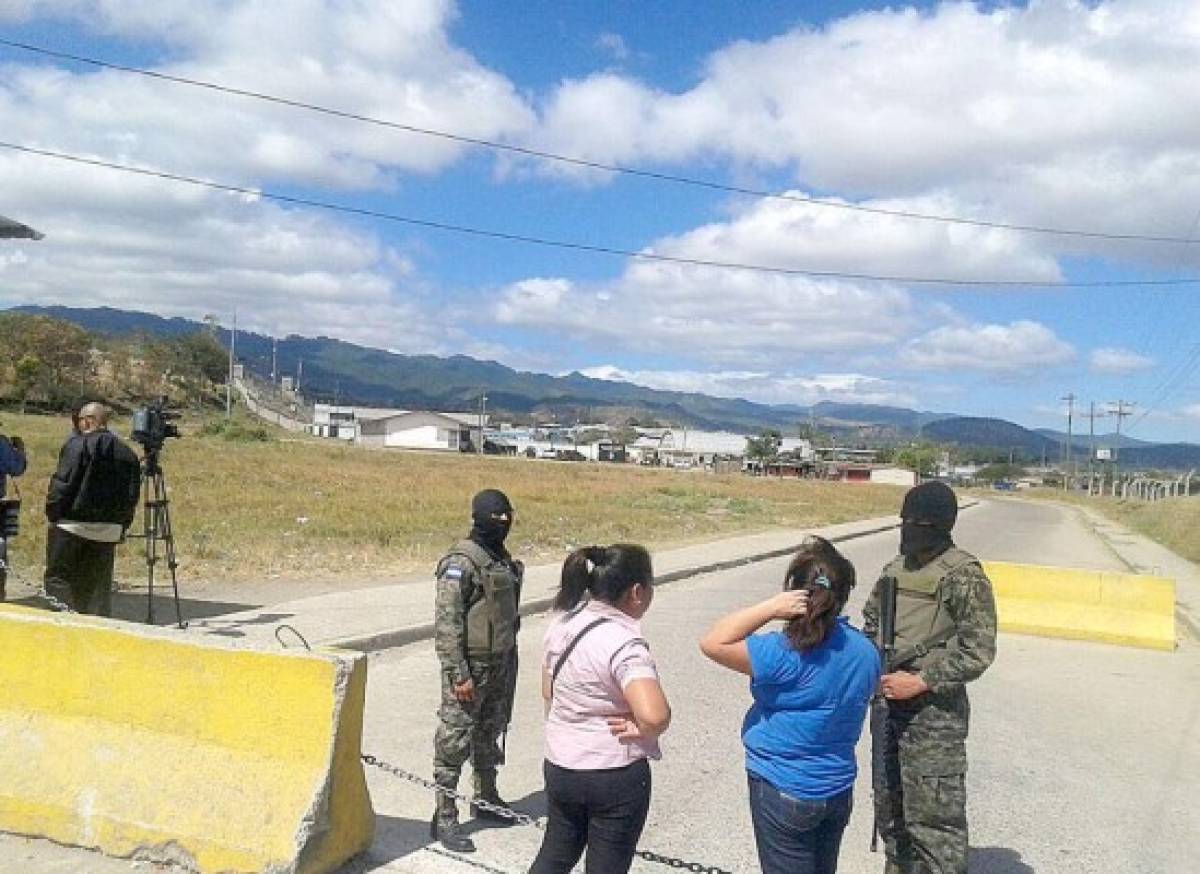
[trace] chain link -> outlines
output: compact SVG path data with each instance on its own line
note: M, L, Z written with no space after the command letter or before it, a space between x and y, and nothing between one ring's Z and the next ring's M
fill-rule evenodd
M531 826L543 831L547 826L535 818L489 802L463 794L391 764L382 761L370 754L362 754L361 758L364 763L408 782L453 799L466 802L476 807L515 821L519 824ZM634 855L646 861L699 874L734 874L717 866L710 866L644 850L637 850ZM473 865L473 860L463 860L456 856L450 856L461 861L470 861ZM484 866L486 871L498 871Z
M637 850L634 855L648 862L660 864L673 868L701 874L733 874L733 872L714 866L706 866L697 862L688 862L678 858L643 850Z
M544 831L545 826L534 817L514 811L509 808L475 797L466 795L393 765L384 762L369 754L362 754L361 759L365 763L406 781L447 797L474 805L475 807L514 821L519 824L530 826Z

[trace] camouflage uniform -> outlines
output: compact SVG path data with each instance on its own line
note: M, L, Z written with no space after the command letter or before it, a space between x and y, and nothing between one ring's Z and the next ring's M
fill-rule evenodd
M496 802L495 774L504 757L498 741L509 720L513 689L519 597L523 571L521 562L496 558L471 540L458 543L438 565L435 613L435 648L441 664L441 701L434 743L434 780L440 785L456 790L463 764L471 758L476 796ZM458 820L452 800L444 799L436 813L444 827ZM469 679L474 683L474 701L461 703L454 695L454 686Z
M898 668L919 674L931 690L905 702L877 700L874 706L886 707L888 716L877 724L883 727L884 774L874 774L877 819L887 855L886 874L966 874L968 847L965 784L969 704L965 684L981 675L994 660L996 648L996 614L991 584L977 559L954 547L925 565L926 591L908 583L921 572L906 571L903 556L885 566L880 579L897 579L896 644L897 653L929 639L931 626L945 627L947 640ZM864 632L878 644L879 582L864 607Z

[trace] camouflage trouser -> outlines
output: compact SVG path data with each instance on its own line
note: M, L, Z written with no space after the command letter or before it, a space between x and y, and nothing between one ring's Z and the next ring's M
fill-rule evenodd
M875 802L877 819L887 858L885 874L967 874L968 840L965 785L965 738L952 734L943 737L928 734L912 739L891 720L885 720L889 727L884 740L884 775L875 775Z
M434 741L434 780L441 785L453 788L457 785L463 764L469 759L475 772L494 770L504 761L498 740L504 730L508 707L508 662L502 660L497 662L472 664L471 671L475 687L474 702L463 704L454 697L452 672L443 671L441 679L441 704L439 710L439 722Z

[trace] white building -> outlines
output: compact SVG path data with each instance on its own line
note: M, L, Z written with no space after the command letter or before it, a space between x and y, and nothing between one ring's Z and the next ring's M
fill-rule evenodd
M870 469L869 482L910 487L917 485L917 474L913 471L905 468L895 467L878 467Z
M422 411L396 411L389 415L360 419L358 423L359 431L357 440L361 445L380 448L394 448L463 451L479 446L480 416L475 413L449 413ZM486 415L483 419L484 426L487 420Z
M357 442L360 435L360 426L362 422L402 414L408 412L403 410L324 404L315 404L313 410L312 433L316 436Z

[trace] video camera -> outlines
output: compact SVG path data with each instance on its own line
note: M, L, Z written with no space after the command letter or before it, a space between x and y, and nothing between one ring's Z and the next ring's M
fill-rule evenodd
M147 452L160 450L168 438L179 438L180 434L177 425L172 422L180 417L180 413L166 409L166 398L161 398L153 403L138 409L133 413L131 438L143 446Z

